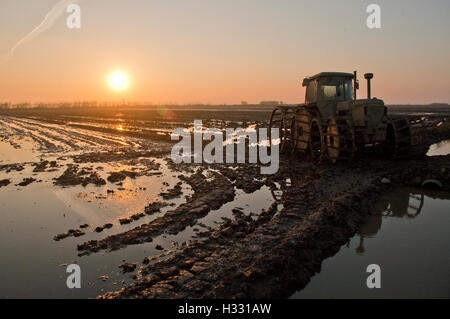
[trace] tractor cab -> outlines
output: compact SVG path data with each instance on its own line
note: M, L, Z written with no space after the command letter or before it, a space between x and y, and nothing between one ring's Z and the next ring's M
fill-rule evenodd
M354 98L354 87L358 86L356 81L354 86L353 83L356 77L353 73L333 72L322 72L304 79L302 85L306 87L305 102L306 106L310 108L316 108L320 111L320 118L327 119L334 116L337 111L337 107L339 103L351 103Z
M304 79L303 82L303 86L306 87L305 103L307 104L311 103L332 102L336 103L341 101L354 100L353 87L354 74L338 72L323 72Z

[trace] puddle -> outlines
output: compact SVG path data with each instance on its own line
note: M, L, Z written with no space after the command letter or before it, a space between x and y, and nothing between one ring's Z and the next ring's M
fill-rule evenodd
M225 204L217 210L211 212L205 217L199 220L199 222L211 227L217 227L217 223L222 223L222 217L229 218L233 218L232 210L236 208L240 209L245 215L253 214L258 216L263 210L267 210L275 200L269 187L264 185L261 189L251 193L246 193L241 190L236 190L236 196L233 201Z
M82 257L78 257L77 244L93 239L97 240L111 234L123 232L154 219L185 201L184 196L165 201L175 205L162 208L160 213L144 217L127 225L119 225L117 217L125 217L143 211L146 205L156 200L161 200L158 192L174 186L179 179L165 165L165 160L155 159L161 165L160 170L164 172L164 176L141 176L134 179L127 178L122 185L123 191L119 191L116 185L109 183L103 187L89 186L73 186L65 188L54 186L52 178L62 172L40 173L43 182L35 182L25 187L14 186L16 182L31 174L33 167L29 166L14 176L10 185L3 187L0 193L0 240L2 244L0 264L1 276L0 298L92 298L107 291L116 290L132 282L131 276L136 273L122 274L117 267L125 261L130 262L141 262L144 257L161 254L155 247L158 243L170 249L163 237L150 243L132 246L113 252L104 252ZM66 267L60 265L78 263L82 271L82 289L67 289L66 284ZM85 223L91 224L89 228L83 230L87 234L78 238L70 237L57 242L53 240L53 236ZM94 232L94 228L110 221L115 226L100 233ZM100 173L106 176L106 172L114 170L105 163L100 164L106 169ZM193 193L190 188L183 186L183 193L187 195ZM106 282L98 278L103 275L110 276ZM110 189L116 190L113 194L107 194Z
M30 144L30 143L21 142L21 148L15 147L8 142L0 141L0 165L7 164L17 163L22 162L27 162L38 161L36 154L33 153Z
M450 260L450 234L447 229L450 222L450 193L424 191L423 189L401 188L384 197L376 206L376 214L369 217L356 236L343 246L337 254L323 262L321 272L315 275L304 289L293 294L290 298L450 298L450 278L449 274ZM369 289L366 285L367 276L366 269L369 264L378 264L381 268L381 289Z
M428 152L427 151L427 156L435 156L446 155L450 154L450 140L446 140L435 144L431 145Z

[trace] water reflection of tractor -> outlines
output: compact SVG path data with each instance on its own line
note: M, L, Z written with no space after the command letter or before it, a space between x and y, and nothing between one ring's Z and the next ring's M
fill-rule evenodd
M399 188L380 200L375 207L375 214L368 217L365 223L360 228L358 232L360 239L359 245L356 249L357 253L364 254L364 238L373 237L378 233L381 228L383 218L389 217L400 218L415 218L420 215L421 212L424 205L425 197L450 200L450 193L440 192L418 188Z
M306 88L305 103L295 106L278 106L273 110L269 123L269 128L278 128L280 133L280 151L285 153L299 151L310 155L317 160L328 159L332 162L340 160L351 160L357 151L362 150L367 146L380 147L390 158L401 158L408 157L413 153L424 152L424 149L419 149L420 144L407 118L393 118L388 116L387 108L382 100L371 97L371 80L374 74L366 73L368 95L367 99L356 99L356 92L359 87L356 70L355 73L323 72L303 80L303 84Z

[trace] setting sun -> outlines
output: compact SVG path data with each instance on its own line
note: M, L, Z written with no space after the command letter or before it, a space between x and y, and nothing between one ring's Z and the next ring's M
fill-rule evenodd
M108 83L111 89L112 89L117 92L126 90L129 86L130 81L128 75L124 72L120 70L119 70L112 72L108 77Z

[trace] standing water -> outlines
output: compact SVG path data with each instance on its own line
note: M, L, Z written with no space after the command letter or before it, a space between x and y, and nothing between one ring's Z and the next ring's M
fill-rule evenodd
M427 155L429 156L433 156L446 155L450 154L450 140L446 140L435 144L431 145L428 151Z
M382 198L377 204L373 215L367 218L357 234L344 245L336 255L323 262L321 272L315 275L304 289L293 294L290 298L450 298L450 234L447 229L450 222L450 193L427 191L422 189L410 188L400 188ZM378 264L381 269L381 288L368 289L366 282L369 275L366 271L369 264Z

